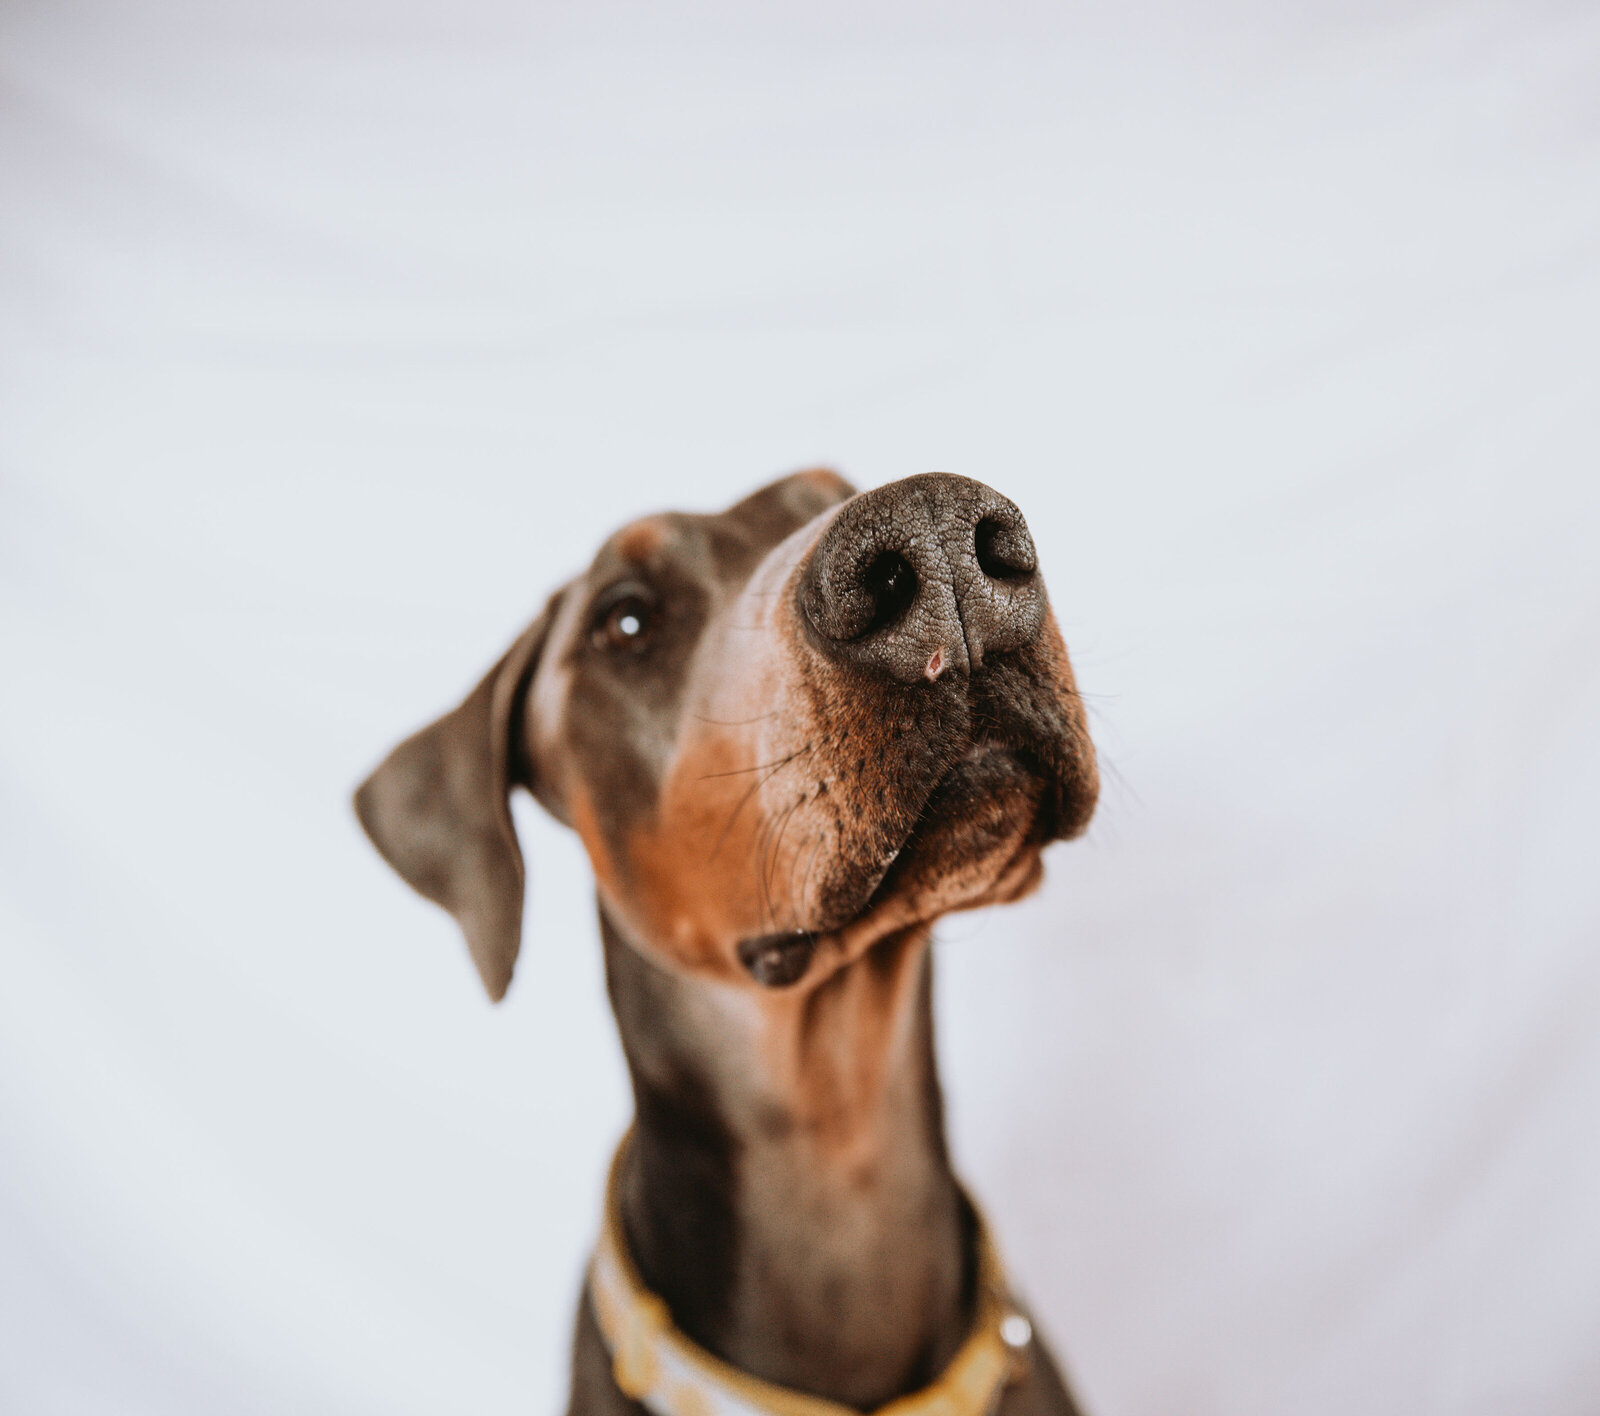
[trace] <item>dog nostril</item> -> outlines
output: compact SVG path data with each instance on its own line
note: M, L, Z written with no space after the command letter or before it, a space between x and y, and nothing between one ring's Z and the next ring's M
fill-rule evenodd
M1010 525L991 517L985 517L978 522L974 534L974 547L979 567L987 577L998 580L1019 578L1033 573L1037 568L1036 553L1025 527Z
M873 618L863 634L870 634L893 625L907 612L916 596L918 585L916 572L907 560L897 552L887 552L877 557L867 569L861 582L871 596L874 606Z

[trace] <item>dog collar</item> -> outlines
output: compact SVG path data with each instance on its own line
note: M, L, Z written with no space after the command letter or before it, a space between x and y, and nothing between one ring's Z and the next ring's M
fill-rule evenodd
M760 1380L735 1368L699 1346L676 1328L664 1301L644 1285L629 1254L621 1220L618 1176L631 1133L619 1144L608 1178L602 1229L590 1267L588 1287L598 1325L612 1357L613 1376L620 1390L658 1416L862 1416L852 1407ZM1016 1374L1032 1334L1027 1319L1007 1301L1004 1273L986 1227L975 1209L980 1288L972 1331L935 1383L881 1407L873 1416L991 1416L1005 1387Z

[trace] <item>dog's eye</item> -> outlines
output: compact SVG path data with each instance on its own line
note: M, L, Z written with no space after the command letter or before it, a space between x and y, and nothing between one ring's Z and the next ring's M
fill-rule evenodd
M638 652L644 647L654 626L657 611L651 600L641 593L625 592L608 601L598 618L592 636L596 647L605 650L624 650Z

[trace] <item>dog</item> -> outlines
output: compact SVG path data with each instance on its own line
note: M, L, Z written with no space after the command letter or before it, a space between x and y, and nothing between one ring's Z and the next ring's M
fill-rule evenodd
M929 928L943 913L1019 899L1040 882L1042 847L1085 830L1098 794L1095 753L1025 520L1013 503L980 482L943 473L914 476L859 495L834 472L812 469L777 480L717 515L659 514L624 526L550 602L457 708L396 747L356 792L356 814L379 852L412 887L453 914L491 999L505 994L518 952L525 874L508 802L519 784L581 837L594 871L608 988L636 1098L635 1121L613 1164L602 1235L579 1308L573 1346L572 1416L840 1416L889 1408L901 1416L1069 1416L1078 1410L1054 1362L1007 1289L985 1227L948 1163L932 1037Z

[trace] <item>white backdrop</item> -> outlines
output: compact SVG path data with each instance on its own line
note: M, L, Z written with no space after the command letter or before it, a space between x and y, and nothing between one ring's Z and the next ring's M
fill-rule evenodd
M547 1412L563 1399L566 1334L605 1162L628 1109L578 847L525 803L518 814L532 874L525 956L506 1005L489 1007L447 918L407 893L358 836L346 792L391 742L454 701L612 525L660 505L714 509L773 474L825 460L865 485L936 467L990 480L1028 513L1111 773L1090 838L1051 853L1046 890L1015 910L951 921L940 946L940 1025L956 1152L1097 1416L1379 1416L1600 1411L1600 556L1600 10L1562 3L961 7L566 4L10 0L0 36L0 1411L35 1414Z

